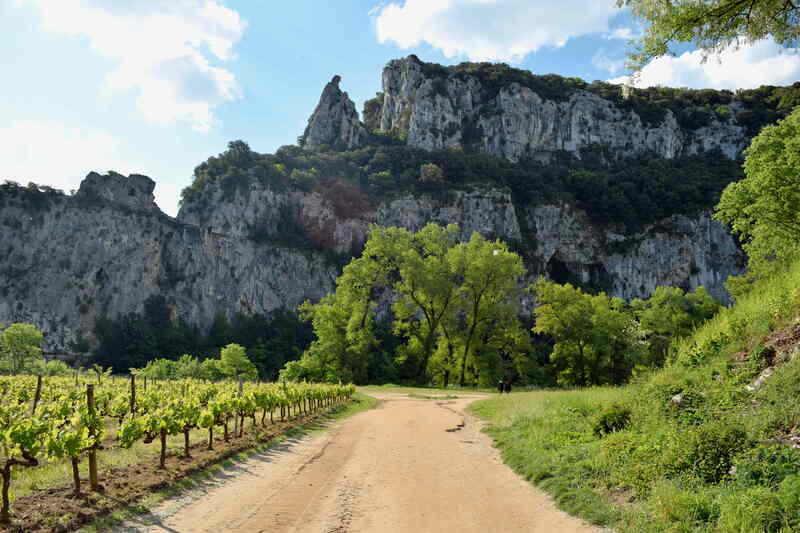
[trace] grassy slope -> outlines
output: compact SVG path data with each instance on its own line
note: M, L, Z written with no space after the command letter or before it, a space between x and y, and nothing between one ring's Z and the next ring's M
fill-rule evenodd
M598 524L610 525L621 531L652 532L707 532L744 533L800 531L800 451L787 444L787 438L800 435L800 356L792 357L800 341L800 265L763 283L735 306L725 310L678 346L672 365L627 387L555 392L533 392L493 398L473 404L473 412L492 421L490 432L511 467L552 494L562 508ZM595 431L599 417L605 413L629 411L631 420L625 429L598 436ZM776 373L756 392L744 388L771 364ZM776 355L767 347L778 344Z

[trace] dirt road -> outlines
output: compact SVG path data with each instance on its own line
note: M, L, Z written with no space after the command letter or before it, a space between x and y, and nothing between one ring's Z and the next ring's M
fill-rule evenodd
M452 400L413 399L401 394L380 394L383 403L375 409L361 413L324 431L273 449L227 470L205 488L163 503L149 514L130 520L115 531L119 533L142 532L199 533L204 532L273 532L316 533L353 532L528 532L587 533L600 531L558 511L547 496L533 488L503 465L489 438L480 432L476 420L464 414L464 407L475 397Z

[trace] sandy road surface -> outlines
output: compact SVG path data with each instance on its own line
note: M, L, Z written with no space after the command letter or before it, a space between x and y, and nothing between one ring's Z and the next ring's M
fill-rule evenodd
M452 400L413 399L401 394L378 394L384 402L375 409L358 414L322 432L275 448L227 470L205 488L162 503L149 514L132 519L115 531L119 532L168 532L172 533L263 532L325 533L352 532L528 532L587 533L600 531L558 511L550 500L503 465L489 438L480 432L476 420L464 414L464 407L475 397Z

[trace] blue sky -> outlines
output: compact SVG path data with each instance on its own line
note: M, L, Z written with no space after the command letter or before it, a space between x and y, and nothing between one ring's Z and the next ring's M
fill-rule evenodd
M167 213L176 214L179 191L189 183L194 166L223 150L229 140L242 139L259 152L272 152L281 145L293 143L300 136L325 84L337 73L358 108L380 88L381 69L388 60L414 53L424 60L449 64L469 60L503 61L538 73L554 73L593 80L623 78L626 40L642 30L626 12L616 9L614 0L564 0L560 2L521 0L298 0L287 2L246 0L0 0L0 47L6 51L0 94L0 179L48 184L70 191L89 170L145 173L157 181L156 200ZM665 58L646 67L640 84L726 88L791 83L800 79L800 59L767 40L703 65L699 53L684 48L676 58Z

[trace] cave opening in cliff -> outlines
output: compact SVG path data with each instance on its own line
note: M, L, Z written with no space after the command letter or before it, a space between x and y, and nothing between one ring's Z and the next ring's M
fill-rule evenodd
M557 255L553 255L548 262L546 266L546 271L549 278L556 283L562 284L574 282L575 277L566 264L557 257Z

